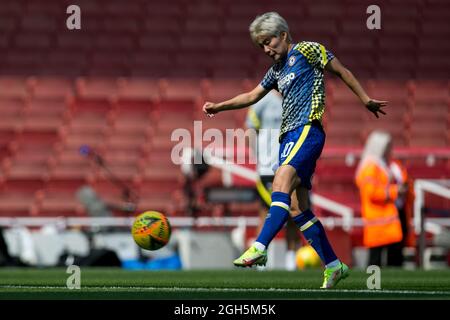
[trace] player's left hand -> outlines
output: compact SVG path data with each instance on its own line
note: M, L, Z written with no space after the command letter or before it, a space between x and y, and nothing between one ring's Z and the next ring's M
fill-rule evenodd
M388 102L386 101L382 101L371 99L366 103L366 108L371 112L378 118L379 118L378 112L385 115L387 114L380 108L387 106Z

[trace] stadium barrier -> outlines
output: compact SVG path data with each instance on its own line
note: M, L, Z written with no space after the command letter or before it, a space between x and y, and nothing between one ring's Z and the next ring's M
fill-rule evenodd
M425 256L430 254L426 247L426 232L430 232L435 235L440 235L444 233L446 227L450 227L450 218L426 218L424 209L425 199L425 192L429 192L445 198L450 199L450 180L434 180L420 179L415 181L414 186L415 195L414 210L414 225L416 234L419 235L419 267L427 268L425 261L428 260Z

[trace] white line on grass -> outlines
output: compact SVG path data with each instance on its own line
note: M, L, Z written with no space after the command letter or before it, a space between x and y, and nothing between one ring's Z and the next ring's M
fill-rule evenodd
M387 290L383 289L379 290L359 289L333 289L329 290L319 289L300 289L278 288L222 288L184 287L149 287L127 286L85 286L81 289L88 290L102 290L106 291L113 290L149 291L181 292L189 291L202 292L268 292L266 291L285 293L285 292L292 293L313 293L318 292L327 294L328 293L334 293L338 292L347 293L358 293L381 294L400 294L423 295L448 294L450 299L450 291L431 291L409 290ZM37 286L15 285L0 285L0 289L68 289L64 286Z

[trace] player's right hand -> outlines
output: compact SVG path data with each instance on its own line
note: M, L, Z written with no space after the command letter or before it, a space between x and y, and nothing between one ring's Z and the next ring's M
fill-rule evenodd
M218 114L218 110L216 110L216 104L211 102L205 102L205 104L203 106L203 112L209 117L213 117L217 112Z

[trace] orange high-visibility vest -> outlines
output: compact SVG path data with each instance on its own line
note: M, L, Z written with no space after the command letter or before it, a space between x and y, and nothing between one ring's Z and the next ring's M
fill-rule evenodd
M398 192L397 185L391 182L387 169L373 161L369 161L361 170L356 178L356 182L360 191L362 216L364 222L363 241L364 246L369 248L386 245L402 241L402 233L401 224L395 202Z

